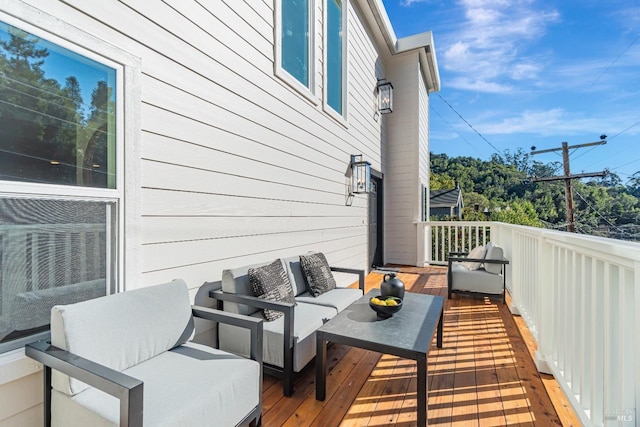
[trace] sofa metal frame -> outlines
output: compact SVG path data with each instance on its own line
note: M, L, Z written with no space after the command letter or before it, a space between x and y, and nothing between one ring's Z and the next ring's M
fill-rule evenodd
M288 398L293 394L295 375L293 364L293 359L294 341L293 337L295 304L276 301L265 300L254 296L226 293L220 290L212 290L209 294L210 297L218 301L218 309L222 310L225 301L246 305L259 309L269 309L282 312L284 315L284 331L283 350L284 360L283 367L276 366L264 363L264 372L270 375L278 377L283 379L283 395ZM359 277L359 287L364 293L365 283L365 270L336 267L330 267L331 271L344 273L357 274Z
M456 290L452 289L453 283L452 267L454 262L475 262L497 264L502 264L501 273L503 280L503 287L501 295L502 303L506 304L506 267L510 262L504 258L502 260L471 258L467 258L468 252L450 252L448 259L447 284L448 288L448 299L451 299L452 293L463 294L474 296L496 296L501 294L480 293L482 292L466 291Z
M46 427L51 427L51 373L53 368L119 399L120 403L120 427L143 427L143 394L144 386L143 382L121 372L91 361L54 346L46 341L38 341L26 345L25 350L26 355L44 365L44 419ZM251 343L250 358L260 363L259 400L258 405L237 425L245 425L260 426L262 418L262 351L263 327L262 320L237 314L220 311L204 307L192 306L192 315L195 317L233 325L249 329L251 334Z

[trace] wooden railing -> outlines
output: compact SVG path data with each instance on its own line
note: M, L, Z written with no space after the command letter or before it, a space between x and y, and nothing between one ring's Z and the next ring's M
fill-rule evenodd
M492 222L425 222L418 225L419 238L425 243L425 263L442 264L448 252L471 248L489 239L502 247L510 263L507 273L507 283L512 299L510 308L514 314L522 315L537 342L536 364L539 370L555 376L583 424L595 426L622 425L637 425L640 406L640 365L638 357L640 350L640 244L630 242Z

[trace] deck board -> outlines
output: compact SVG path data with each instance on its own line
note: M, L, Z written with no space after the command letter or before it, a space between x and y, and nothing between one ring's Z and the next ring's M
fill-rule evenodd
M528 335L523 339L518 325L506 306L495 300L455 296L450 300L446 300L446 269L439 267L401 267L398 276L405 284L408 291L445 297L444 346L439 350L433 341L428 357L428 423L435 426L576 425L576 418L551 377L539 374L534 366ZM282 397L282 385L279 379L265 375L263 395L263 426L277 426L412 426L416 424L416 368L415 361L336 344L327 349L327 396L324 402L315 401L315 363L310 363L296 378L294 395L289 398ZM379 288L383 274L371 273L366 278L365 289ZM551 391L551 399L544 383Z

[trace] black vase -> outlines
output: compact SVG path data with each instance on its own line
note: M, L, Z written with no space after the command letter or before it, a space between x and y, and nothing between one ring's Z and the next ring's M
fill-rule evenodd
M383 281L380 288L381 294L383 297L390 296L394 296L404 300L405 287L404 284L401 280L396 277L395 273L391 273L385 274Z

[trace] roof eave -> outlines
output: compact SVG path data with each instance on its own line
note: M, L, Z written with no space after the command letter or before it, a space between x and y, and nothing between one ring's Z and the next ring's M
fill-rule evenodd
M440 91L440 79L433 37L431 30L426 32L396 40L396 52L400 53L413 50L418 50L420 58L422 72L426 80L429 93Z
M381 0L360 0L368 5L376 25L378 27L391 55L417 50L419 55L422 72L427 84L427 88L429 92L436 92L440 90L440 79L432 31L429 31L400 39L397 38L392 26L385 8Z

